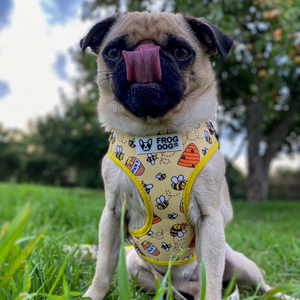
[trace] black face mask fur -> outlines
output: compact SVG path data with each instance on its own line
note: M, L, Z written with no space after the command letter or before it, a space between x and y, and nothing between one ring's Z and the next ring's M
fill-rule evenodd
M125 58L121 55L119 58L112 60L108 58L106 49L111 49L111 45L104 49L103 54L104 61L112 71L112 90L118 101L129 111L136 116L145 119L148 117L155 118L163 116L177 105L183 100L186 83L180 72L192 64L194 60L195 55L192 49L187 45L183 45L183 41L177 41L174 37L170 36L167 41L166 45L162 45L160 51L160 61L162 77L162 81L156 81L149 83L127 82ZM178 45L186 48L189 54L186 59L176 59L172 54ZM127 49L125 39L123 36L119 41L115 42L113 46L122 50Z

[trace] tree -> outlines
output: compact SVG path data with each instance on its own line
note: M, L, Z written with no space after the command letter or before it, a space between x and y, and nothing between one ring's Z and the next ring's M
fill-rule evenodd
M247 199L252 202L268 200L268 176L271 161L279 151L299 150L300 120L300 105L299 66L300 42L299 38L300 22L299 1L255 1L233 2L227 1L223 8L223 20L231 20L226 24L221 22L225 27L237 28L233 32L235 44L232 54L226 62L218 61L217 66L222 94L222 104L226 113L230 115L232 120L230 125L234 131L239 132L245 128L247 132L248 148L248 160Z
M57 167L63 168L65 177L69 177L68 182L87 187L103 187L102 180L100 174L100 160L107 151L108 143L108 134L103 132L98 121L97 111L98 95L92 83L85 85L85 94L83 97L78 89L76 99L67 100L63 95L64 103L64 112L61 114L49 115L36 121L34 125L37 139L36 140L37 144L42 145L43 149L44 155L54 155L57 159L56 163ZM75 87L79 84L75 82Z
M21 131L16 129L12 130L5 130L0 122L0 181L9 180L15 180L19 178L21 173L22 165L22 159L26 152L26 145L24 142L24 138L25 134Z
M264 201L268 199L268 176L271 161L279 151L299 151L300 141L300 89L299 79L300 71L300 1L266 0L227 0L213 1L205 0L197 2L190 0L179 0L174 2L164 1L160 8L186 13L197 17L204 16L210 21L215 24L234 37L235 41L233 49L227 60L223 61L218 58L213 58L215 68L219 81L221 98L220 103L226 116L230 116L230 121L225 124L235 133L246 133L246 139L248 143L248 159L247 198L249 202ZM109 3L111 9L117 10L122 9L120 1L101 1L97 0L85 4L84 17L97 17L101 8ZM128 1L122 2L123 8L127 5L127 10L157 9L160 1Z

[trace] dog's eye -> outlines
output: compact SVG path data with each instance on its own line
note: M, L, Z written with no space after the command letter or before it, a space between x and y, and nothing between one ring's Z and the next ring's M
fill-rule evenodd
M119 57L121 53L119 49L115 48L113 48L109 50L107 54L110 59L115 59Z
M188 57L190 53L189 52L186 48L182 47L177 48L175 49L173 55L174 53L174 56L178 59L184 59Z

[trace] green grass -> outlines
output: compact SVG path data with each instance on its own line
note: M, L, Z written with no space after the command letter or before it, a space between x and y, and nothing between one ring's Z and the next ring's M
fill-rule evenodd
M31 185L0 184L0 226L6 221L11 220L20 209L27 203L31 203L34 217L26 228L24 233L36 234L43 226L48 225L47 232L51 237L57 235L69 232L68 242L77 243L93 243L97 242L97 235L99 219L105 204L104 191L89 190L80 188L70 189Z
M280 283L292 282L300 284L300 213L300 202L274 202L251 205L246 205L243 203L235 203L234 207L235 215L233 220L226 229L226 237L229 244L235 249L242 252L257 263L264 270L267 282L273 285Z
M65 245L84 244L98 244L98 222L105 203L103 191L80 189L67 189L30 185L0 184L0 236L2 241L9 236L9 228L13 227L22 229L21 235L16 237L10 251L1 264L1 253L4 253L4 248L0 249L0 300L13 299L30 299L26 294L31 294L33 299L69 299L77 293L83 293L89 285L94 273L95 262L90 258L73 257L73 253L64 251ZM300 220L299 216L300 202L287 202L279 201L252 205L247 205L241 202L234 203L235 215L233 221L226 227L226 235L228 243L236 250L242 252L258 264L265 275L265 281L273 286L285 283L300 287ZM105 299L119 299L117 279L115 275L109 294ZM16 218L20 223L24 219L25 226L13 222L8 228L7 222L11 222L24 207L29 202L31 209L23 215ZM149 299L149 297L133 289L132 299ZM248 293L245 289L242 300L247 297ZM39 295L34 295L38 291Z

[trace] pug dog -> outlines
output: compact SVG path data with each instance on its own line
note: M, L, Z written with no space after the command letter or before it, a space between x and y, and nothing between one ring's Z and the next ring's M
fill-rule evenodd
M105 156L102 163L102 174L105 186L106 205L101 218L99 228L99 247L95 274L91 285L84 295L94 300L102 300L110 288L110 283L118 262L121 237L120 227L121 207L126 193L126 235L144 228L150 219L152 228L148 226L145 241L139 242L144 237L136 236L133 242L136 248L127 251L127 263L129 274L132 279L138 274L138 285L150 291L155 291L154 271L162 275L166 273L168 266L155 260L158 253L167 253L170 259L174 259L175 248L179 250L186 247L177 242L183 240L187 235L195 237L193 244L195 253L187 256L187 263L182 259L180 263L172 267L172 285L179 292L191 295L195 299L199 299L201 288L201 274L199 266L204 262L206 269L206 300L221 300L222 281L229 281L237 271L237 283L259 288L262 293L270 290L256 264L242 254L235 251L225 242L224 226L231 220L233 214L227 184L225 178L225 162L217 146L206 163L193 179L185 209L186 222L173 225L168 233L176 244L167 243L157 234L153 236L154 220L161 219L155 212L162 212L174 201L172 197L188 186L190 179L185 180L183 174L169 180L163 169L165 165L178 151L160 152L152 141L160 134L167 141L178 134L182 135L182 141L174 142L170 147L182 146L183 140L194 139L188 134L195 131L195 139L203 123L206 132L203 138L209 144L214 137L214 130L212 126L217 108L216 80L209 56L219 54L222 58L226 58L233 42L232 38L204 18L195 18L181 14L163 13L133 12L134 13L116 14L96 24L80 42L83 52L89 47L97 56L98 73L97 78L100 94L98 109L100 121L107 131L112 131L110 141L118 145L115 152ZM161 196L156 206L145 200L153 198L154 185L159 181L164 182L170 192ZM148 182L140 182L137 175L145 169L161 165L162 170ZM137 148L140 143L148 152L145 156L148 160L143 163L138 154L129 157L126 163L124 157L126 151ZM176 219L183 205L180 210L168 215L169 219ZM199 153L200 158L208 151L206 147ZM187 151L186 143L180 152ZM132 173L136 172L135 179L131 176L129 167ZM126 150L127 139L130 147ZM191 150L192 155L199 154ZM154 153L150 150L155 146Z

